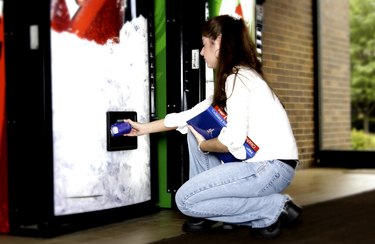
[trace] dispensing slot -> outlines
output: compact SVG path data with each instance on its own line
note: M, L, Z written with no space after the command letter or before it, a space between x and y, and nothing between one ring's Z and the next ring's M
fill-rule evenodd
M111 131L111 126L117 122L124 119L130 119L134 121L137 121L137 113L133 111L108 111L106 115L107 120L106 124L107 144L107 151L115 151L128 150L137 149L138 145L137 137L117 136L112 136Z

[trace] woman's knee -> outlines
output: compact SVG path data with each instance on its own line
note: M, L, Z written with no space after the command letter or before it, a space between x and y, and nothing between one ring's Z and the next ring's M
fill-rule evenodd
M181 186L177 191L175 195L175 202L178 209L182 212L184 212L185 207L184 196L183 191L182 193Z

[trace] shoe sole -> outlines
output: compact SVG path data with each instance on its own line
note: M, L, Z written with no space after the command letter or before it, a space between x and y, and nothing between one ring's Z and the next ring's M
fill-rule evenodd
M282 227L283 225L280 219L274 224L278 225L274 227L275 229L271 231L270 231L266 228L252 228L250 231L251 235L258 239L273 239L281 235Z
M198 224L200 223L194 224L190 224L184 223L182 227L182 230L185 232L192 233L205 232L209 231L214 224L216 224L216 222L212 221L208 222L207 220L203 221L206 223L202 224Z

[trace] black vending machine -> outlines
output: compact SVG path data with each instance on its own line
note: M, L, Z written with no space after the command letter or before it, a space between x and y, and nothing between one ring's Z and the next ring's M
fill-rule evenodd
M110 132L111 125L121 119L128 118L143 122L153 121L155 114L153 95L154 90L153 7L153 0L41 0L37 1L3 1L4 43L5 68L6 138L6 150L7 186L7 219L2 220L1 226L7 226L10 233L51 235L74 229L146 214L156 211L157 182L155 175L156 162L153 138L148 135L134 138L112 136Z
M205 74L205 63L200 54L202 46L201 28L207 17L207 0L188 1L180 0L166 0L166 46L167 88L166 92L167 96L167 113L173 113L183 111L190 108L205 98L205 83L206 79ZM186 138L186 136L176 131L167 133L167 189L173 196L181 185L189 178L189 159ZM172 196L172 208L175 203Z

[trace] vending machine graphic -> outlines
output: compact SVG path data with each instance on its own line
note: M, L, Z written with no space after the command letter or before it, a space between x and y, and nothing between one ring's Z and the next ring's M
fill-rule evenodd
M152 138L147 135L135 138L112 136L110 130L112 124L119 120L129 118L136 121L147 122L153 119L154 111L152 98L154 85L152 37L153 29L153 0L89 0L85 1L65 0L27 1L17 6L16 1L6 1L4 7L6 56L6 88L8 148L9 216L10 232L37 230L43 232L80 222L107 220L150 212L155 209L154 188L152 181L153 169L151 162L153 155ZM16 15L24 18L16 20Z

